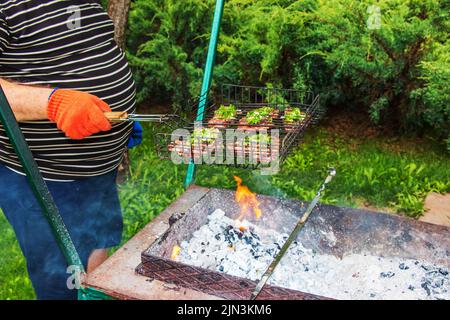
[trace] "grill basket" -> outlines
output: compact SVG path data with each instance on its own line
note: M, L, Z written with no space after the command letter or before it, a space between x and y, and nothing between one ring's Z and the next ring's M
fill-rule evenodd
M207 101L202 122L192 120L186 125L179 128L184 130L177 132L160 132L154 135L158 153L160 157L186 163L192 161L197 164L223 164L231 166L254 169L260 167L271 166L276 160L280 165L295 147L299 145L306 129L317 122L323 113L320 103L320 96L298 90L232 85L223 85L213 100Z

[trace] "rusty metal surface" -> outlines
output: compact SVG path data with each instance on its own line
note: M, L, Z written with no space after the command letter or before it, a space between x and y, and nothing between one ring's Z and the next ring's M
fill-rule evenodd
M254 281L233 276L175 262L167 259L148 256L142 256L142 263L137 267L137 272L151 278L181 287L193 289L199 291L226 299L233 300L248 300L256 284ZM258 300L315 300L324 299L323 297L283 288L270 286L266 286L258 298Z
M371 252L375 254L397 255L420 258L448 266L450 258L450 229L395 216L362 210L324 206L320 205L318 215L314 214L300 235L302 243L321 252L330 253L341 256L351 252ZM174 214L187 213L189 209L201 207L200 199L212 202L204 208L209 210L223 201L230 201L224 209L231 215L238 209L234 204L234 192L218 191L193 186L99 267L83 281L83 285L98 289L115 298L122 299L197 299L201 300L221 298L216 296L187 287L171 284L137 274L134 269L142 262L141 253L159 241L155 240L165 238L168 242L164 242L169 249L166 258L170 256L171 248L169 240L176 238L169 231L169 220ZM289 231L289 225L293 226L292 222L296 220L303 202L277 199L259 196L268 214L259 222L272 229L275 224L283 225L284 231ZM336 242L331 241L326 236L332 230L336 238ZM194 231L192 226L184 235L188 235ZM172 228L180 228L177 223L173 223ZM270 299L272 296L262 296L261 299ZM280 215L280 207L285 213ZM182 220L187 215L180 215ZM165 256L160 252L159 257Z
M321 205L318 209L318 213L308 222L308 226L300 236L304 245L317 251L341 257L353 253L369 254L384 257L399 257L407 259L416 259L450 267L450 228L417 221L412 219L393 215L357 209ZM336 241L331 241L326 235L332 231Z
M399 257L424 260L433 263L450 266L450 228L429 224L397 216L363 210L323 205L319 205L300 234L299 239L305 247L313 249L320 253L334 255L338 257L354 253L365 253L385 257ZM249 299L257 283L246 279L231 276L205 269L185 265L171 260L170 257L173 246L189 239L193 231L205 224L208 215L218 208L223 209L228 217L235 217L239 209L234 200L234 191L213 189L205 193L187 210L175 210L170 228L142 254L142 263L135 269L138 273L153 279L228 299ZM265 196L258 196L264 214L258 225L264 228L274 229L280 232L290 232L308 204L300 201L286 200ZM323 298L309 294L277 287L270 287L261 294L260 299L318 299Z

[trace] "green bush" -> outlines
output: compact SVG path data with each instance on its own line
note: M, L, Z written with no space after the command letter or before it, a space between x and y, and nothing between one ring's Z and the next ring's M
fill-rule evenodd
M422 114L422 120L426 123L440 132L443 136L447 135L447 148L450 153L450 130L449 126L450 120L450 92L449 88L450 78L450 42L447 40L445 44L435 43L435 49L429 57L420 63L422 74L421 79L426 85L413 91L411 96L417 102L417 106Z
M332 82L329 89L335 92L333 96L339 98L337 102L367 109L374 121L396 128L400 131L422 131L433 127L441 136L447 136L450 132L450 122L448 108L449 98L449 48L447 39L449 30L448 9L444 2L436 0L381 0L376 2L376 7L369 7L374 1L334 0L320 1L319 9L315 13L314 25L311 32L317 37L315 45L331 71Z
M180 107L184 107L184 102L199 94L202 75L201 67L206 55L208 37L206 33L211 23L211 5L214 1L188 0L181 1L175 0L137 0L132 3L129 19L129 32L127 38L128 57L138 84L138 101L153 100L160 100L174 103Z
M362 0L230 0L226 2L216 64L214 84L227 83L280 86L320 92L326 104L354 110L362 109L377 123L403 132L436 133L442 138L447 138L450 132L449 110L449 47L448 42L449 20L448 7L443 1L433 0ZM131 7L128 37L128 54L138 85L138 97L140 101L157 100L174 104L180 109L187 109L188 99L198 96L209 37L215 0L135 0Z

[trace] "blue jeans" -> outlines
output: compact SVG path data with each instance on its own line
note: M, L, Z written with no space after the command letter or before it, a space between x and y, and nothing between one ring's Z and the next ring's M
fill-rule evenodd
M22 251L26 259L28 272L38 299L76 299L77 295L76 290L70 290L67 286L67 280L70 275L66 272L68 265L56 242L49 225L25 177L12 171L0 163L0 207L14 230ZM121 240L123 224L122 215L115 182L116 171L101 176L88 178L71 182L46 182L83 263L86 269L89 256L93 250L113 247L119 245Z

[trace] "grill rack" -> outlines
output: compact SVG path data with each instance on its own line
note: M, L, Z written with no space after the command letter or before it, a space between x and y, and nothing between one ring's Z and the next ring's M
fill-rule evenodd
M183 129L192 134L196 128L205 128L208 133L217 131L222 138L218 139L199 138L181 139L174 144L172 140L172 132L158 132L154 136L158 154L161 158L171 159L173 151L184 158L184 164L193 161L197 164L203 164L202 158L211 157L231 152L231 162L229 153L222 164L249 169L254 169L271 165L272 161L276 156L281 164L295 147L301 143L301 139L306 129L310 126L316 124L323 114L323 110L320 105L320 96L312 93L298 90L248 86L226 84L222 86L219 91L212 94L213 99L207 101L203 116L203 121L194 121L193 117L178 128ZM254 125L239 123L248 113L262 107L272 107L276 113L271 118L270 123L252 124ZM248 135L261 134L256 140L274 135L275 138L268 138L274 145L260 146L247 138L237 144L235 138L227 139L226 129L240 129L244 127ZM232 104L236 107L237 115L235 119L224 124L211 124L215 111L223 105L228 106ZM304 118L300 121L293 123L286 123L284 119L285 111L289 108L299 108L304 114ZM192 103L199 103L199 99Z

